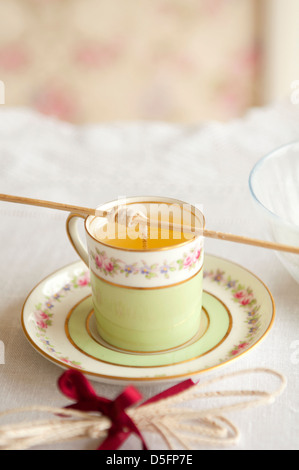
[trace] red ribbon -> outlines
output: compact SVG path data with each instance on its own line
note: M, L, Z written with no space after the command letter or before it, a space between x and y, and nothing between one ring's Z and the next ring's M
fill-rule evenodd
M144 450L148 450L147 446L141 433L136 425L125 410L141 401L142 397L139 391L132 386L128 386L115 400L110 400L106 398L98 396L90 383L80 371L74 370L68 370L58 379L58 385L62 393L72 400L77 402L66 407L86 412L99 412L111 420L112 425L109 430L106 438L98 448L98 450L117 450L124 441L133 433L140 439ZM142 406L153 403L177 394L195 385L192 380L186 380L155 396L138 406Z

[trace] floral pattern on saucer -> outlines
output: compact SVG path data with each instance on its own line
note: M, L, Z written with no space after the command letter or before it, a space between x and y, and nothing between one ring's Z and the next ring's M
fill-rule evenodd
M121 260L113 257L108 257L105 251L101 251L96 247L94 253L92 250L90 254L95 263L96 269L106 276L113 277L118 274L124 274L125 278L131 275L141 274L147 279L162 276L167 279L169 279L172 272L183 270L188 270L190 271L195 268L202 261L203 255L203 250L201 247L197 247L184 254L182 258L170 262L166 260L161 264L157 263L149 265L143 260L139 265L138 263L128 264Z
M251 288L242 284L238 280L232 279L232 276L227 276L225 272L220 270L212 271L204 271L203 275L204 279L208 279L213 282L217 283L222 286L227 290L230 290L232 294L232 300L237 303L240 307L246 311L246 323L248 326L248 331L246 336L228 352L227 359L236 356L246 350L254 340L257 333L261 326L261 322L260 305L258 305L254 294Z
M44 302L40 303L35 306L34 316L36 328L36 336L47 352L52 354L63 362L77 368L81 368L81 363L70 359L67 357L63 356L61 352L55 350L55 347L47 336L47 329L52 326L52 321L55 309L55 304L62 301L65 297L75 289L90 286L90 275L88 270L80 274L73 277L70 282L66 284L58 291L51 296L45 298Z

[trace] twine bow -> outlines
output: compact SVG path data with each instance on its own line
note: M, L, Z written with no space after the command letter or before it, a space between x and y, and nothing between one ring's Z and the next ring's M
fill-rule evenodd
M67 371L59 378L58 385L63 394L76 402L64 408L58 408L39 406L18 409L0 413L0 417L14 413L29 412L46 412L54 415L56 419L6 425L0 426L0 450L18 450L30 448L39 445L89 437L102 440L98 450L116 450L132 434L136 435L141 442L143 449L148 449L141 432L148 431L158 433L171 450L179 448L193 450L193 443L199 445L203 443L213 445L235 445L240 437L239 429L222 413L251 408L255 406L270 404L282 393L286 386L286 380L283 375L270 369L258 368L228 374L196 384L191 380L187 380L172 387L140 404L142 396L134 387L128 386L114 401L98 396L89 382L81 372L74 370ZM202 389L221 381L225 384L229 379L254 373L262 373L279 379L280 385L272 392L260 390L242 389L202 391ZM239 397L239 401L216 406L210 401L216 399L235 399Z

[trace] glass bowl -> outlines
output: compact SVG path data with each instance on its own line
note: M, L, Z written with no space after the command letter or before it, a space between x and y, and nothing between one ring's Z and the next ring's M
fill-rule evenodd
M249 182L250 191L263 219L266 223L268 235L272 241L295 246L299 246L299 142L294 142L277 149L264 157L257 163L250 173ZM299 282L299 255L280 252L277 252L278 257L296 281Z

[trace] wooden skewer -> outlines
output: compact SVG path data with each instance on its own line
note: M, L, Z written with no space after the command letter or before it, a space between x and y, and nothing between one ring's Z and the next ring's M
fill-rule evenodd
M224 233L205 229L198 232L194 231L191 227L183 227L185 232L189 231L195 234L199 233L205 237L215 239L249 245L255 246L268 249L296 254L299 254L299 246L291 246L274 242L266 241L228 233ZM42 207L74 213L85 216L93 215L99 217L107 217L108 213L107 211L103 211L96 209L48 201L4 194L0 194L0 201L30 205ZM181 225L156 223L156 226L169 229L178 230L182 230ZM154 227L154 223L151 220L150 224Z
M43 207L47 208L75 213L79 215L84 215L88 216L97 214L97 216L102 217L106 217L108 212L97 211L94 209L72 205L59 203L55 202L23 197L3 194L0 194L0 201L30 205Z
M208 238L218 239L242 244L250 245L273 250L291 253L299 255L299 247L282 244L279 243L262 240L232 234L228 233L224 233L215 231L210 231L205 229L203 232L203 235Z

